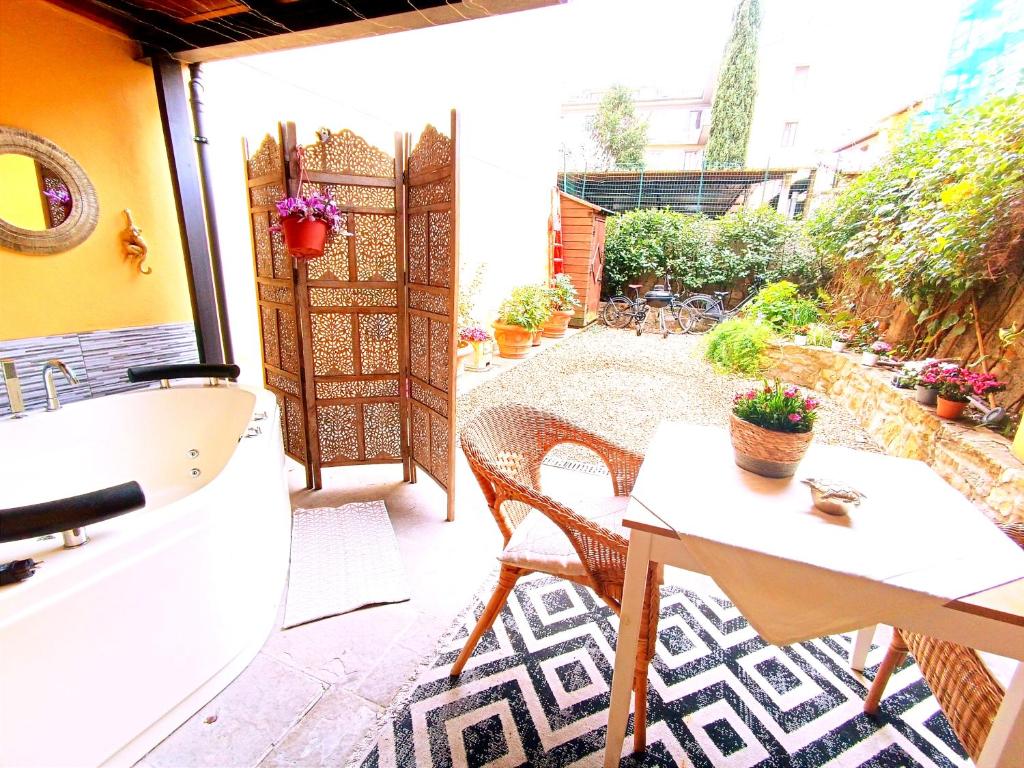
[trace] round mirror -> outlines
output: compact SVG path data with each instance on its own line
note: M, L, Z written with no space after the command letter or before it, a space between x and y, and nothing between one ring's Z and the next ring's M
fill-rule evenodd
M54 253L66 250L84 241L94 229L98 218L98 207L93 187L81 166L55 144L33 133L0 125L0 244L18 251L30 253Z

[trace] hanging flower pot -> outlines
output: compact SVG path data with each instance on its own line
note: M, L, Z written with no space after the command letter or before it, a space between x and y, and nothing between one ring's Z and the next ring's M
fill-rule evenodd
M286 246L290 254L300 260L312 260L323 254L330 227L327 222L321 219L301 218L294 216L289 216L281 219L281 225Z

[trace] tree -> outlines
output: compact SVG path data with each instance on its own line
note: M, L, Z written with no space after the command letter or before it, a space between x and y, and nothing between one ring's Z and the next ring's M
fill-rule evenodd
M609 164L618 169L642 169L644 165L644 153L647 143L647 122L637 117L630 89L623 85L614 85L603 96L598 106L597 112L588 122L588 127L593 140Z
M709 168L737 168L745 165L757 89L757 59L758 37L761 17L759 0L739 0L734 16L732 33L726 47L711 115L710 135L705 152L705 166Z

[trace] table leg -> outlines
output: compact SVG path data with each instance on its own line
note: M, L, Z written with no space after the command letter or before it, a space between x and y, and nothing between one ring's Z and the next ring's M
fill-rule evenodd
M604 765L608 768L614 768L619 765L628 721L629 707L637 659L637 651L643 615L643 607L650 561L652 534L634 528L630 535L616 648Z
M866 659L868 654L876 632L877 624L858 630L856 634L853 647L850 658L850 668L859 672L863 672L866 664Z
M1020 662L1011 680L976 765L980 768L1019 768L1024 750L1024 662Z

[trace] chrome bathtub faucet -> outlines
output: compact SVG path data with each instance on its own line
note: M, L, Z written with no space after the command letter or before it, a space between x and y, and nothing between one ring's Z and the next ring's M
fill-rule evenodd
M25 415L25 409L20 380L17 373L14 359L0 359L0 380L4 385L13 418L19 418Z
M56 411L61 407L53 377L54 371L58 371L63 374L69 384L76 385L80 383L80 381L68 366L59 359L52 359L47 362L42 369L42 373L47 400L46 411Z

